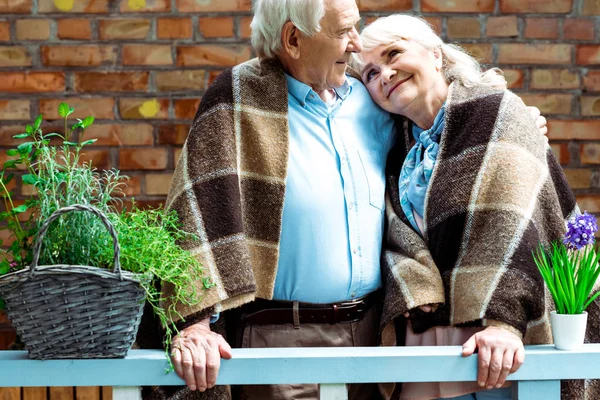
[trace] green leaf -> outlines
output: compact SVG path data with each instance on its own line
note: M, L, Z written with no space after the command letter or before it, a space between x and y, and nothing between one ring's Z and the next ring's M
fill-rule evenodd
M19 151L16 149L8 149L6 153L7 155L13 157L11 156L15 156L19 155Z
M8 174L5 178L3 175L2 180L5 185L9 183L14 178L14 174L12 173L10 174Z
M31 136L34 132L34 128L30 125L26 125L26 133L30 134Z
M78 146L78 143L74 142L67 141L63 141L63 144L69 146Z
M71 132L78 128L83 128L82 123L80 120L78 123L74 124L71 128Z
M7 274L10 270L10 264L8 260L5 259L0 262L0 275L2 275Z
M12 209L12 213L15 214L23 213L23 212L27 211L28 207L27 206L23 204L23 205L18 206Z
M65 118L69 116L74 110L73 108L69 107L69 105L65 103L61 103L58 108L58 113L60 117Z
M43 117L40 113L36 119L33 126L34 130L40 129L39 128L42 122Z
M34 142L26 142L21 144L17 147L17 149L19 153L24 155L29 154L32 150Z
M63 136L58 133L51 133L44 135L44 138L56 137L59 136L57 137L61 137Z
M89 116L85 118L81 121L82 128L85 129L91 125L93 124L94 120L94 116Z
M27 138L25 137L29 137L32 135L29 133L23 133L13 136L13 138L18 139Z
M22 176L22 182L30 185L34 185L36 184L38 180L36 176L31 174L27 174Z
M6 169L14 168L21 163L17 160L10 160L8 161L7 161L3 164L3 168Z
M96 139L91 139L86 141L85 141L81 143L81 146L83 146L91 144L96 142L98 140Z

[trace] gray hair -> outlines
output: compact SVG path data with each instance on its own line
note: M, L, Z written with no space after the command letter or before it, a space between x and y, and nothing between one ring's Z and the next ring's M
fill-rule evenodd
M420 44L430 50L437 48L441 50L443 63L441 68L446 80L450 83L456 80L467 87L480 84L497 88L506 88L506 81L499 69L495 68L483 72L479 62L458 45L444 43L434 31L430 24L423 19L412 15L396 14L380 18L369 25L360 33L363 45L363 53L368 52L383 44L388 44L400 40L411 40ZM351 67L360 72L364 66L364 61L360 54L353 53Z
M250 26L252 30L251 37L251 41L254 48L261 58L274 58L276 53L281 47L281 35L282 29L286 22L291 21L305 36L312 36L321 31L320 21L323 17L325 13L325 9L324 0L255 0L253 9L254 16Z

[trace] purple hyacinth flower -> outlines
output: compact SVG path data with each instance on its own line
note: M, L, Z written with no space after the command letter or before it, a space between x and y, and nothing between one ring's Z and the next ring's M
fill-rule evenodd
M594 216L584 212L583 214L575 216L568 221L567 226L567 230L563 242L569 249L578 250L589 244L593 244L595 241L594 233L598 231L598 225Z

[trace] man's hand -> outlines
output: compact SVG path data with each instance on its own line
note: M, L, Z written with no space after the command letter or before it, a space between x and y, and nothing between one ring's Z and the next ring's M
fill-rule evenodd
M435 312L438 306L439 305L435 305L431 306L429 305L426 305L422 306L417 307L422 311L427 313L431 312ZM410 312L405 312L404 315L405 318L409 318L410 314Z
M230 359L232 355L230 346L221 335L211 331L209 324L210 317L182 330L172 341L171 352L171 357L176 373L184 380L189 389L193 391L197 389L203 392L208 388L212 388L215 384L220 367L220 358Z
M488 389L497 388L503 386L509 373L513 373L517 371L523 363L525 356L523 343L519 337L513 333L505 329L499 327L489 326L484 330L475 334L464 343L462 352L462 356L471 356L478 348L478 376L477 380L479 385Z
M548 131L546 118L545 117L541 115L541 112L537 107L531 106L526 107L534 119L539 130L542 135L547 135Z

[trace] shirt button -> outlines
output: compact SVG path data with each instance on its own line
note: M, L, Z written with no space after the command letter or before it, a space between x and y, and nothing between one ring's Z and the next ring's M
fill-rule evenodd
M355 292L352 292L351 295L352 299L353 298L356 296Z
M357 254L357 249L353 249L352 253L353 251L353 254Z

